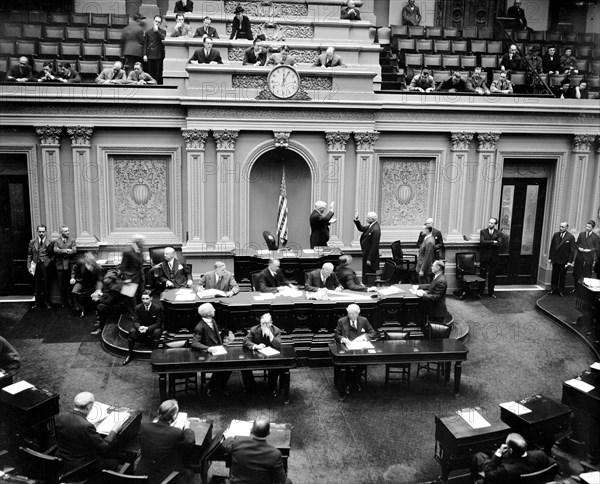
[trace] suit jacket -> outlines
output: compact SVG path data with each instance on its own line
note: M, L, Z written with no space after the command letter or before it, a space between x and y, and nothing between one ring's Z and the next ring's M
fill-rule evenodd
M58 445L58 450L56 456L63 459L64 463L64 472L86 464L99 457L107 451L115 441L117 434L111 431L104 439L96 430L93 424L89 422L83 414L73 410L68 412L59 414L55 420L55 432Z
M149 74L145 72L138 73L136 70L131 70L127 78L127 83L137 83L140 81L145 81L146 84L153 85L157 84L156 80Z
M253 46L244 50L243 65L249 64L253 65L260 61L260 65L262 66L266 65L267 59L267 51L263 49L257 57L254 47Z
M162 262L158 265L158 276L161 283L165 285L167 281L173 282L175 288L186 287L188 281L193 281L192 276L187 267L175 258L173 261L173 272L172 276L167 260Z
M212 39L219 39L219 36L217 31L215 27L209 26L208 28L208 32L206 32L204 26L202 26L197 28L194 34L195 38L199 37L203 38L205 34L206 35Z
M175 3L174 9L174 13L180 13L193 12L193 2L192 0L188 0L184 6L183 1L179 0Z
M436 259L444 259L444 248L445 250L443 239L443 235L438 229L434 228L432 230L432 236L434 240L434 244L435 256ZM418 237L417 246L420 247L425 237L425 235L420 232Z
M121 53L123 57L137 57L141 58L143 56L144 34L143 28L137 22L132 22L121 31Z
M122 69L117 73L111 66L110 68L104 69L101 72L96 78L95 81L97 83L102 83L105 81L109 80L120 83L125 83L127 79L126 73L124 69Z
M284 470L281 452L276 448L264 440L255 438L253 436L245 437L238 436L227 440L222 444L227 453L231 455L231 466L229 479L232 484L284 484L286 481L286 475Z
M436 91L448 91L453 88L457 92L467 92L468 90L467 86L464 80L460 79L458 83L454 84L452 81L452 76L442 82L438 87Z
M347 67L340 56L335 53L329 64L327 62L327 58L325 52L324 54L319 55L313 65L315 67L327 66L328 67Z
M546 73L550 71L555 72L560 72L561 68L560 55L556 54L552 57L547 53L542 56L542 60L543 72Z
M142 284L144 280L143 273L143 254L141 251L137 253L133 247L130 247L123 252L121 263L119 266L119 270L122 274L124 280L131 279L132 283Z
M182 456L182 450L195 444L195 435L191 429L183 430L170 426L167 422L160 421L142 423L140 427L139 438L141 450L140 460L136 470L136 475L148 475L148 484L159 484L173 471L177 471L181 474L172 482L177 483L184 483L186 471Z
M170 37L191 37L191 26L188 24L184 22L181 28L177 28L177 26L173 27L172 31L171 29Z
M72 68L68 71L70 73L65 74L61 73L57 76L67 81L67 83L80 83L82 82L80 74L77 72Z
M510 58L510 54L506 53L503 57L500 63L500 66L504 66L506 70L514 71L521 70L522 66L522 57L518 54L514 54L511 60Z
M423 295L423 299L427 300L429 304L429 316L436 317L436 318L445 317L447 313L447 309L445 300L447 288L447 281L444 274L442 274L437 277L429 284L422 285L418 288L428 291Z
M150 335L157 329L161 329L163 324L163 314L162 307L152 303L147 311L143 303L136 306L134 312L134 319L133 324L136 330L143 326L149 327L146 334Z
M39 237L36 237L29 242L28 250L27 263L27 268L29 269L32 262L36 264L40 262L40 246ZM44 245L46 249L46 257L44 261L43 261L46 266L49 266L52 261L53 255L53 246L49 239L47 235L44 241Z
M344 316L338 320L334 333L335 338L337 342L341 342L341 338L344 337L353 340L360 335L364 333L371 339L376 338L376 332L366 318L359 315L357 318L357 330L353 329L350 324L350 320L348 316Z
M197 49L194 53L190 61L195 60L199 62L197 63L204 64L208 64L211 62L215 62L219 64L223 64L221 57L220 52L212 47L207 57L204 48L201 49Z
M307 273L305 280L305 291L315 292L322 288L326 288L330 290L334 290L341 285L335 273L330 274L325 281L324 284L321 277L321 269L317 269Z
M212 319L213 329L202 319L201 319L195 328L191 345L192 348L203 351L207 350L209 347L222 345L224 337L228 332L225 330L221 330L214 319Z
M164 59L165 53L163 42L166 36L166 30L159 28L156 32L152 29L147 30L144 37L143 54L149 58L147 59Z
M227 292L232 291L235 295L240 291L239 287L232 273L226 270L217 283L216 280L216 275L215 271L210 271L203 274L200 280L200 286L206 289L218 289Z
M16 373L20 367L20 355L15 349L6 339L0 336L0 369L4 370L7 374L12 375Z
M526 457L515 457L499 458L494 454L489 462L484 467L485 476L484 481L485 484L514 484L521 482L519 476L522 474L535 472L550 466L552 462L542 450L532 450L527 452Z
M66 251L68 249L76 249L75 239L69 237L65 243L61 235L59 238L54 241L52 250L54 254L54 260L57 270L69 270L71 260L74 254L67 254Z
M237 39L242 39L253 40L253 35L252 33L250 21L248 17L244 15L241 24L236 15L233 19L232 26L232 31L230 36L230 40Z
M366 292L368 288L360 283L356 274L355 271L346 265L336 267L335 273L341 285L346 289L357 291Z
M420 245L419 250L417 257L416 272L418 273L422 271L425 275L431 274L432 270L432 264L435 259L435 247L433 237L431 237L424 240L422 244Z
M359 220L354 220L356 228L361 232L360 243L363 256L363 261L367 260L371 261L371 268L373 271L377 270L379 263L379 246L381 234L379 223L376 221L370 226L363 226Z
M504 242L504 237L498 229L494 229L493 234L490 236L489 230L487 228L480 230L480 262L497 262L499 258L499 252L500 246L502 246ZM499 243L494 244L495 240Z
M290 283L280 270L276 274L274 278L268 268L266 268L258 274L257 286L256 290L259 292L269 292L276 293L278 287L289 285Z
M581 252L577 251L578 257L586 263L592 263L598 259L598 253L600 250L600 237L596 233L592 232L588 238L586 231L580 233L577 239L577 248L592 249L592 252Z
M274 54L270 56L267 62L267 65L287 65L292 66L296 63L295 62L294 58L288 53L287 57L283 61L281 53L277 54Z
M76 280L76 282L84 286L85 290L92 292L97 289L101 289L103 285L103 276L101 267L97 263L93 262L91 269L88 269L84 261L80 260L74 264L71 270L71 278Z
M509 7L507 11L507 17L513 18L519 24L515 27L523 29L527 28L527 22L524 11L522 8L514 6Z
M19 64L14 64L10 69L6 78L11 77L15 79L26 78L32 81L33 77L33 72L31 67L27 65L28 66L22 66ZM12 78L7 80L13 80Z
M314 209L309 218L310 228L311 226L310 243L311 250L316 246L326 246L330 236L329 230L330 220L333 216L335 212L329 211L323 216L318 210Z
M268 339L270 338L263 337L262 330L260 324L259 325L253 326L248 332L246 336L243 341L243 346L248 349L252 350L253 346L261 343L273 348L277 350L281 350L281 330L274 325L271 326L271 331L273 334L273 340Z
M358 8L354 7L353 12L349 12L350 8L346 6L341 8L341 14L340 18L342 19L353 20L361 20L360 12Z
M415 26L420 24L421 18L419 7L415 5L412 10L409 5L405 5L402 10L402 20L404 25L413 25Z
M576 256L576 247L577 245L574 236L569 232L565 230L564 237L561 237L561 232L556 232L552 237L549 255L549 258L553 264L559 264L563 265L569 263L573 263Z

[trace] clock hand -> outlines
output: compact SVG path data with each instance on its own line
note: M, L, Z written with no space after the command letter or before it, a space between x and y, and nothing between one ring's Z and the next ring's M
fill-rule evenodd
M284 71L282 83L284 83L284 85L289 74L290 73L286 71L285 73Z

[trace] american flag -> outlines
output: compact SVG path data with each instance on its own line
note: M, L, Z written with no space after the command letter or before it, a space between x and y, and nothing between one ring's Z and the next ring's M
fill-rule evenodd
M288 234L288 218L287 197L285 175L285 166L283 166L282 176L279 195L279 200L277 218L277 231L276 233L278 242L280 247L286 246Z

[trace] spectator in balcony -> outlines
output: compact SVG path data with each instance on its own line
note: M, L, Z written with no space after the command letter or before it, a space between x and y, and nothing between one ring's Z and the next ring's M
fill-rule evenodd
M133 70L129 74L127 80L127 84L150 85L155 85L157 84L156 80L152 78L149 74L143 71L142 62L136 62Z
M148 73L156 80L158 84L162 84L163 60L165 56L165 52L163 42L166 36L166 31L160 27L163 19L161 15L156 15L153 20L153 24L152 28L146 31L144 38L143 59L147 66Z
M192 57L189 62L193 64L223 64L221 56L218 50L212 48L213 40L208 36L203 39L204 47L203 49L197 49L194 53Z
M435 90L435 85L433 77L430 74L428 69L423 69L420 75L415 75L412 79L410 84L408 87L408 91L430 92Z
M550 46L547 50L546 54L542 55L542 64L543 72L551 75L560 73L561 65L560 59L556 51L556 47Z
M95 82L101 84L123 84L127 81L126 74L122 67L122 61L116 61L113 66L114 67L102 70L100 74L96 78Z
M290 49L287 45L281 47L281 53L275 53L269 57L267 65L288 65L292 66L296 63L294 59L290 53Z
M564 52L560 59L561 71L565 76L569 76L574 74L578 74L577 61L576 57L572 55L572 48L567 47Z
M253 42L253 46L248 48L244 52L243 61L243 65L247 65L250 64L256 66L262 66L266 65L267 59L267 51L263 48L261 39L257 38Z
M192 13L193 11L193 1L191 0L178 0L175 4L174 9L174 13Z
M318 56L316 61L313 63L313 67L321 67L325 68L340 67L347 67L340 56L335 53L335 49L332 47L328 47L325 53Z
M169 37L191 37L191 26L185 21L185 17L183 13L177 13L176 16L176 24L171 31Z
M504 55L500 63L500 69L504 72L509 72L522 70L522 57L518 54L516 45L512 44L509 48L509 51Z
M489 95L490 91L487 85L487 76L482 74L482 70L481 66L476 66L474 72L469 80L470 88L471 92L476 92L481 95Z
M59 78L57 74L53 70L53 62L46 62L43 64L43 68L39 75L38 82L59 82Z
M209 16L205 16L203 20L203 26L196 29L194 36L196 38L200 37L204 38L206 35L212 39L220 39L216 28L211 26L211 19Z
M507 79L507 72L501 72L498 79L492 82L491 88L491 92L497 94L513 94L513 87L511 81Z
M421 16L420 12L419 7L415 5L415 0L408 0L408 4L402 8L402 22L404 25L419 26L421 21Z
M578 86L574 87L574 98L579 99L589 99L589 96L587 80L583 79L581 79Z
M521 29L527 29L527 22L524 10L520 7L522 3L521 0L514 0L513 6L509 7L507 13L507 17L513 18L515 22L514 28Z
M253 36L250 21L248 17L244 15L245 10L240 4L235 10L235 16L233 20L232 27L232 31L230 36L230 40L243 40L241 39L253 40Z
M534 71L540 75L543 71L543 63L542 59L539 54L540 52L540 47L537 45L533 45L527 54L526 58Z
M355 2L352 0L347 0L346 6L341 8L341 19L352 20L361 20L359 8L358 10L355 6Z
M136 62L142 62L144 41L144 30L141 23L146 17L143 17L139 14L133 14L129 20L129 24L121 31L121 54L125 61L126 69L132 69L135 63Z
M59 77L58 81L65 83L80 83L81 79L80 74L73 69L70 63L66 62L58 64Z
M569 91L571 87L570 84L570 80L567 76L561 80L560 86L550 86L553 93L557 98L564 99L569 98Z
M21 56L18 61L18 64L13 65L10 69L6 77L6 81L21 82L29 82L33 80L32 74L32 70L28 62L28 58L24 56Z
M442 91L454 93L459 92L468 92L468 88L465 82L462 78L461 72L454 72L451 77L443 81L437 89L437 91Z

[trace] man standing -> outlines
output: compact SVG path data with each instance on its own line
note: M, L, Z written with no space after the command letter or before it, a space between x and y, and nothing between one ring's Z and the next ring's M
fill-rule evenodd
M203 26L197 28L194 34L195 38L199 37L201 38L208 37L212 39L219 39L219 36L217 30L211 26L211 19L209 16L205 16L203 20Z
M158 279L162 288L167 289L189 287L193 286L193 279L191 274L187 267L180 262L176 257L175 249L172 247L166 247L164 250L164 261L156 267Z
M124 284L129 286L131 294L127 294L131 300L131 311L132 315L135 307L143 290L144 282L144 275L143 268L144 256L143 254L145 239L143 235L137 234L133 236L130 246L123 252L121 263L118 268Z
M280 261L277 259L270 259L268 263L268 267L259 273L257 277L257 282L255 290L259 292L264 292L277 293L282 288L286 286L294 288L293 287L290 282L283 274L280 270Z
M238 293L240 289L232 273L226 270L226 265L221 260L214 263L214 270L207 272L201 277L199 285L199 291L206 289L217 289L223 291L228 298Z
M153 305L150 291L144 291L141 298L143 302L135 307L133 326L129 332L128 339L128 354L122 364L125 366L131 362L134 357L134 349L136 341L141 340L152 347L153 349L157 347L162 333L163 319L162 307L154 304Z
M489 219L488 228L480 230L480 276L484 279L488 278L488 295L496 300L494 291L496 279L496 268L499 257L499 251L500 247L503 243L504 239L501 233L496 227L498 222L497 218L493 217ZM481 285L481 297L483 295L485 284Z
M93 301L96 297L98 302L97 309L97 314L98 318L96 324L97 328L90 333L93 335L97 335L101 333L108 319L109 315L114 314L120 314L128 312L130 308L132 299L122 294L121 290L123 286L123 282L118 276L116 271L108 271L104 277L102 292L98 293L97 296L92 296Z
M368 212L366 220L367 225L363 226L359 220L359 214L356 210L354 221L357 230L361 232L360 242L362 253L362 280L363 284L367 285L367 274L376 272L379 267L379 246L381 234L380 226L377 221L377 214L374 212Z
M354 270L350 266L353 257L349 255L343 255L339 257L339 264L335 269L335 273L339 281L343 288L350 290L364 292L376 292L376 287L372 287L368 288L362 284L360 282Z
M402 24L407 25L418 26L421 21L421 16L420 12L419 7L415 5L415 0L408 0L408 4L403 7L402 12Z
M72 292L75 308L82 320L85 316L85 310L83 302L83 297L88 297L95 293L99 294L103 286L102 280L103 280L101 267L96 263L94 255L89 251L84 254L83 258L72 267L70 283L73 287Z
M132 70L136 62L141 62L143 54L144 34L144 30L140 23L146 17L141 17L140 14L134 14L129 20L129 24L121 31L121 54L125 61L126 69Z
M70 296L70 277L71 271L70 264L73 256L77 251L74 239L69 237L69 227L64 224L61 228L61 235L54 241L53 245L54 261L57 272L57 276L60 293L62 307L73 307Z
M37 227L38 236L29 242L28 250L27 263L28 270L34 278L35 288L35 304L32 309L43 307L51 308L50 301L50 283L49 270L52 260L52 245L49 241L46 233L47 231L45 224Z
M514 28L519 29L527 29L527 22L524 11L521 7L521 0L515 0L512 6L508 8L507 13L507 17L513 18L515 22Z
M253 35L250 21L248 17L244 15L245 9L240 5L238 5L234 12L235 15L233 19L232 26L232 31L230 36L230 40L240 40L244 39L249 40L253 40Z
M236 436L232 433L227 431L222 435L225 439L223 446L226 452L231 455L231 467L229 479L232 483L257 484L292 484L291 480L286 477L281 453L278 449L266 442L267 437L270 432L270 423L268 417L258 417L253 424L250 437Z
M562 222L559 227L559 231L554 234L551 241L548 263L552 263L551 289L550 294L557 294L563 297L565 290L565 284L567 271L568 267L573 266L576 255L576 242L574 237L568 230L568 223Z
M440 260L445 258L443 237L441 231L433 227L434 222L433 218L426 218L424 226L433 228L431 234L432 234L434 245L434 254L436 260ZM420 247L426 235L421 231L417 242L417 246Z
M328 212L326 212L327 206L326 202L322 201L317 201L314 206L314 209L309 218L310 228L311 226L310 245L311 249L313 249L317 246L327 246L330 235L329 230L329 225L335 223L336 219L332 218L334 214L334 202L330 202L330 207Z
M418 252L416 267L416 271L418 275L418 280L419 284L428 284L430 280L430 276L432 272L432 264L435 259L435 246L432 234L432 226L424 226L421 235L423 239Z
M163 61L165 54L163 42L166 36L166 30L160 28L163 19L161 15L156 15L153 20L153 27L145 32L143 50L143 61L147 63L147 70L151 77L155 79L158 84L162 84Z
M592 277L592 270L598 257L598 252L600 249L600 238L593 230L595 226L595 220L589 220L586 225L586 230L580 233L577 239L577 245L576 243L577 253L574 271L575 287L576 289L577 284L581 284L584 278Z
M321 269L317 269L306 274L305 290L311 292L325 292L328 290L333 290L340 291L343 289L336 275L333 271L334 269L333 264L329 263L325 263Z
M432 270L434 277L432 283L420 285L415 294L428 302L428 317L429 321L440 322L444 322L446 316L447 310L445 299L447 288L447 281L444 274L445 266L444 262L440 260L433 261Z

